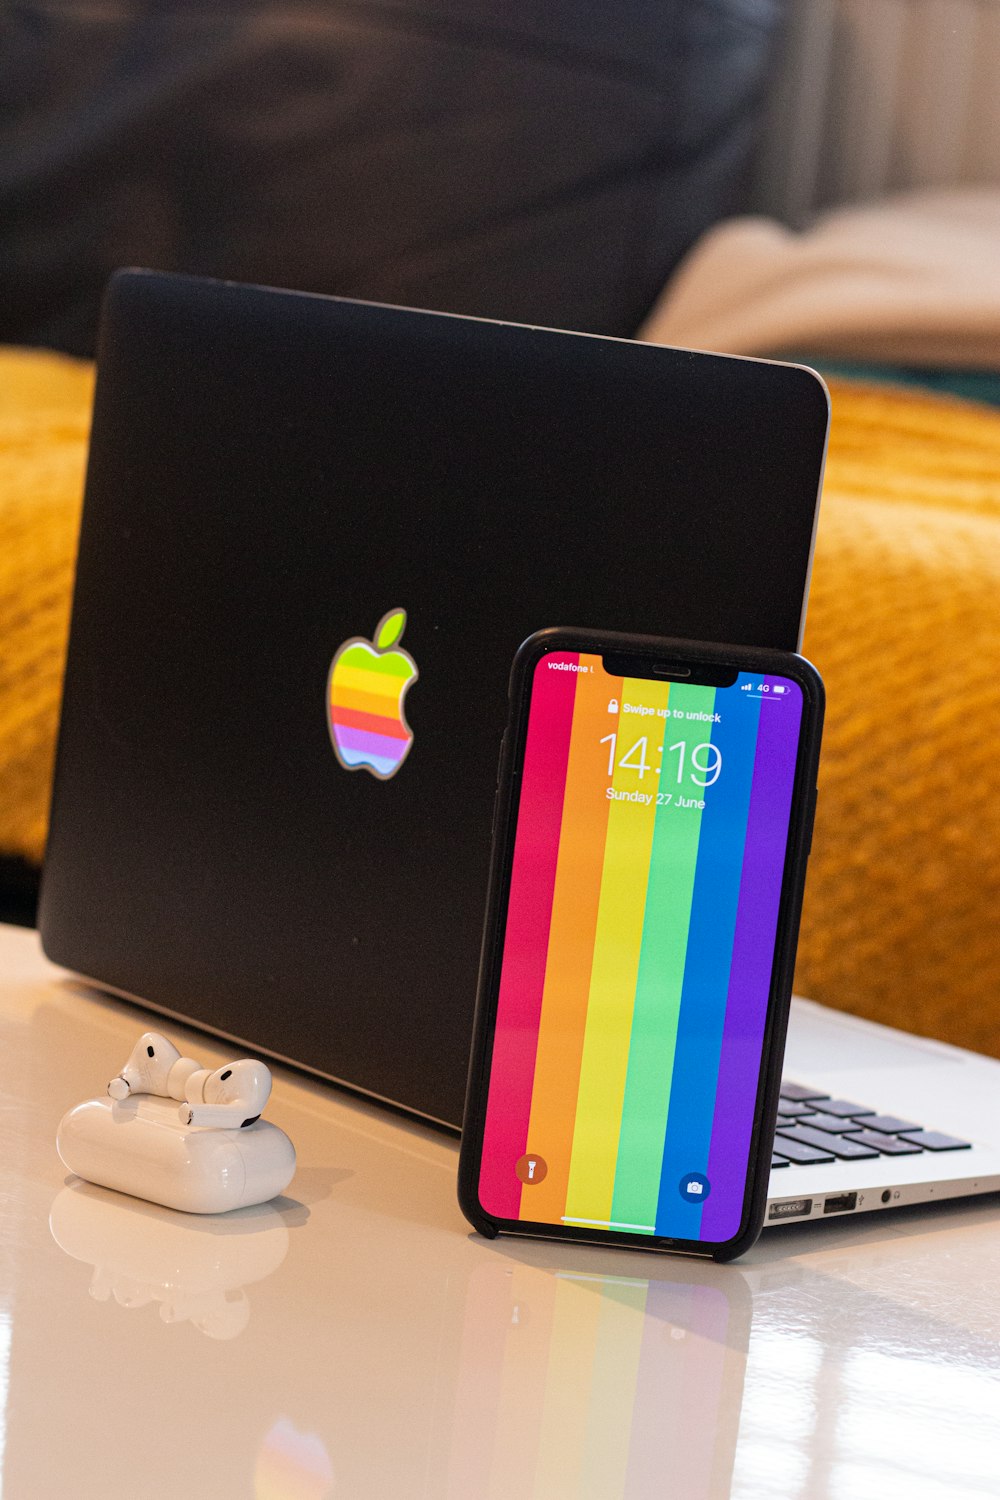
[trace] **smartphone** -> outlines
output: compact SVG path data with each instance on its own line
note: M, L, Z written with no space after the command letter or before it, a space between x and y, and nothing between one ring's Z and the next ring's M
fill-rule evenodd
M498 784L489 892L459 1170L459 1198L464 1214L479 1231L578 1240L731 1259L748 1249L760 1231L764 1213L800 910L815 804L825 690L815 668L794 654L574 629L552 629L530 636L515 656Z

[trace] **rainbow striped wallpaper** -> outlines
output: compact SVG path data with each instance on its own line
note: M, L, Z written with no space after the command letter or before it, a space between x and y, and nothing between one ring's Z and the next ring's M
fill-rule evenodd
M733 1238L740 1226L802 710L801 690L792 680L742 674L731 688L608 676L600 657L563 653L543 657L535 670L504 944L479 1186L482 1208L496 1218L719 1242Z

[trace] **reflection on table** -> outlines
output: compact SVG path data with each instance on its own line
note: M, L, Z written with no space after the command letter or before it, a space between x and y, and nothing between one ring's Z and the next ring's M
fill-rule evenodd
M223 1340L235 1338L245 1330L252 1311L245 1287L266 1278L279 1268L288 1251L288 1231L279 1211L267 1205L235 1215L202 1218L151 1205L77 1180L55 1196L48 1221L55 1242L69 1255L94 1267L88 1293L96 1301L135 1309L156 1301L163 1323L190 1322L208 1337Z

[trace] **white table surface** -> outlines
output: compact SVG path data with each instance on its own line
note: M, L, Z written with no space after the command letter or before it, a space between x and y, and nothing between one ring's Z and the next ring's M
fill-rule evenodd
M1000 1205L996 1199L767 1232L747 1258L727 1268L648 1254L477 1239L455 1205L457 1142L278 1067L268 1116L293 1137L299 1168L283 1199L222 1218L190 1218L80 1183L65 1172L53 1143L64 1110L102 1090L144 1028L162 1029L187 1053L214 1067L233 1055L225 1045L88 990L43 960L35 933L3 927L0 940L0 1490L4 1500L136 1496L143 1500L329 1500L336 1496L447 1500L632 1497L868 1500L945 1500L1000 1495Z

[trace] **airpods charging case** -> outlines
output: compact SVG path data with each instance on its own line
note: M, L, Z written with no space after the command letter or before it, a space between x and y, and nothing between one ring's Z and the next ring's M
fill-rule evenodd
M293 1178L296 1162L294 1147L285 1132L263 1119L243 1128L216 1129L180 1124L177 1102L150 1096L133 1096L121 1102L105 1097L87 1100L70 1110L59 1124L56 1141L59 1156L69 1170L87 1181L174 1209L197 1214L221 1213L263 1203L280 1194Z

